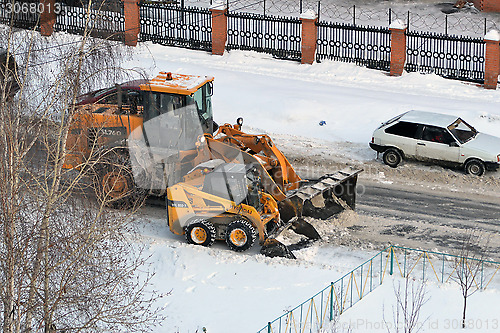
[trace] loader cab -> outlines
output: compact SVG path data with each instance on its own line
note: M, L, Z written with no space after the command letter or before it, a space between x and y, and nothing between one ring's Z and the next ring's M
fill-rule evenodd
M213 118L211 97L213 92L213 78L161 72L158 76L153 79L147 84L141 85L142 97L144 108L143 115L144 123L149 122L157 123L154 126L158 127L158 134L173 128L177 128L182 132L186 131L196 132L201 127L200 135L204 133L213 134Z

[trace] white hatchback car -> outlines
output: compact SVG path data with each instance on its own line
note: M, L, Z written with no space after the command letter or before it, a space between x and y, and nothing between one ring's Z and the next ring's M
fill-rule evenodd
M500 138L485 134L479 132L460 118L455 116L419 111L409 111L384 123L374 131L370 147L376 151L383 154L383 163L396 168L403 158L408 158L425 161L430 161L446 165L463 167L468 174L480 176L487 170L496 171L500 166Z

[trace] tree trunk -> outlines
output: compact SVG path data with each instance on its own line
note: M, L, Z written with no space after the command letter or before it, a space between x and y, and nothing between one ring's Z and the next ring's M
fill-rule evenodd
M466 314L467 298L469 296L465 295L464 296L463 314L462 323L462 328L465 328L466 326Z

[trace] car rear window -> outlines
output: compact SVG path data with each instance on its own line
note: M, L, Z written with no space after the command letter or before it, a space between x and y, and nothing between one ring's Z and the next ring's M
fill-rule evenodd
M401 121L393 125L385 130L386 133L405 137L412 138L416 138L418 124Z

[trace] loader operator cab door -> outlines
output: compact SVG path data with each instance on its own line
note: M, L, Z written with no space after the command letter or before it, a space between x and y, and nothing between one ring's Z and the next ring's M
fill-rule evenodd
M213 117L212 108L211 97L213 93L213 86L212 82L208 82L199 89L193 94L192 98L196 107L197 111L202 127L204 133L212 134L215 130L213 127Z
M167 148L176 147L182 150L194 149L196 140L204 133L213 133L213 121L211 97L212 93L212 83L208 82L191 95L185 95L151 91L144 92L144 129L148 144L153 147L158 147Z

